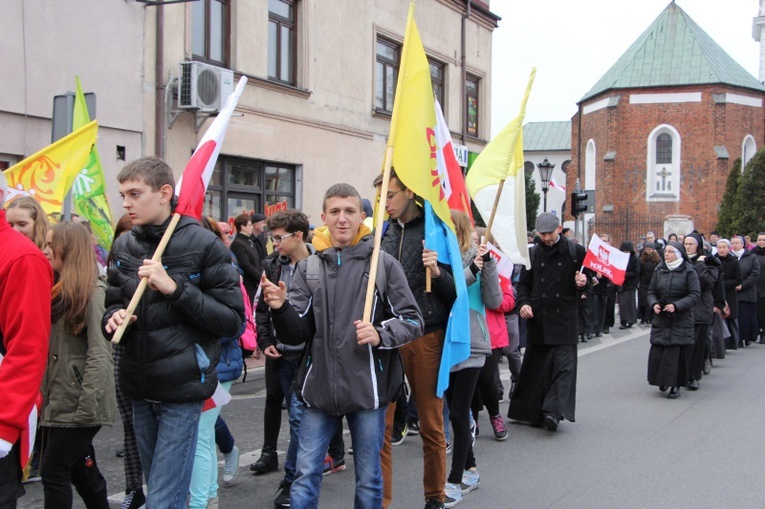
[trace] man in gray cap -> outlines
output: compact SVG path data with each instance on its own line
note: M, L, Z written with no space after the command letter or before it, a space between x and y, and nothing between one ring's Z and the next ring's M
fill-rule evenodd
M508 413L508 418L544 427L550 431L556 431L561 419L575 420L575 406L578 334L577 321L578 303L588 284L588 277L580 272L586 249L575 244L561 234L562 228L558 218L553 214L545 212L538 216L535 226L539 235L530 251L531 269L522 269L519 282L517 303L521 317L527 320L527 345L516 389Z

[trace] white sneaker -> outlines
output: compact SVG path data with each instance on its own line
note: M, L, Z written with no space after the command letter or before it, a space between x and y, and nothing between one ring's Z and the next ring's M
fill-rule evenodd
M444 489L445 496L444 503L444 507L449 508L454 507L462 501L462 490L460 485L446 482Z
M480 476L477 470L465 470L462 479L460 487L461 487L461 493L465 495L479 486L480 482Z
M224 464L223 479L224 483L229 483L238 475L239 469L239 463L240 453L238 448L235 444L232 449L228 454L224 454Z

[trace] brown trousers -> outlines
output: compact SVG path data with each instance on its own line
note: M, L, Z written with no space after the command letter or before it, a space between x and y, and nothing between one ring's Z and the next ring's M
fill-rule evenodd
M419 425L422 442L424 467L423 478L424 496L426 500L434 498L444 501L444 486L446 478L446 461L443 413L443 400L436 396L436 391L444 338L444 330L439 330L420 337L412 342L401 347L400 351L405 371L419 415ZM391 441L395 401L389 405L386 415L385 441L381 453L381 463L383 475L383 508L388 509L392 499L392 468Z

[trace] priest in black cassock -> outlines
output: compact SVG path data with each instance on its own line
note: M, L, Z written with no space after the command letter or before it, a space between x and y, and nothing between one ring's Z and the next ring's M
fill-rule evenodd
M545 212L538 216L535 226L539 236L530 250L531 266L530 270L523 269L518 284L518 304L521 317L527 319L528 336L526 349L516 389L510 404L508 418L544 427L550 431L556 431L561 419L575 420L578 333L577 326L578 303L582 292L587 291L588 277L580 272L586 251L582 246L575 244L561 234L562 227L556 215Z

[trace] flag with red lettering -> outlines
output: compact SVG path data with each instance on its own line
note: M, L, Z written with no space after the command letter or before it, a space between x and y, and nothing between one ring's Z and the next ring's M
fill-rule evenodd
M441 184L450 209L460 210L466 213L474 225L470 201L470 197L466 188L463 173L455 154L450 131L447 125L439 102L436 98L434 103L436 118L435 134L437 146L436 157Z
M601 274L618 286L623 284L627 267L629 260L629 253L625 253L612 246L605 243L595 234L594 234L589 244L586 256L583 262L582 268L588 268L596 272Z
M178 201L175 212L181 214L201 219L206 191L212 175L218 156L226 134L230 119L247 82L247 78L242 76L235 90L228 98L224 106L200 141L176 186Z

